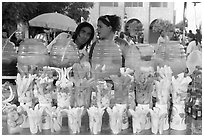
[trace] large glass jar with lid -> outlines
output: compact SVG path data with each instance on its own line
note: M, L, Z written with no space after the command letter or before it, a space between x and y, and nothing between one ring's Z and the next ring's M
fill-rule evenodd
M16 69L17 61L17 53L15 48L15 44L11 42L7 39L5 43L2 43L2 75L5 76L15 76L17 73L17 67Z
M36 67L41 67L50 65L49 64L49 57L47 49L43 44L42 42L36 39L25 39L20 45L18 52L18 65L17 65L19 72L24 73L34 73Z
M97 42L94 48L94 49L91 62L92 66L92 72L93 76L97 77L98 78L107 78L111 75L116 75L120 74L120 69L122 66L122 53L119 46L113 41L109 40L101 40Z
M80 60L79 56L79 52L77 46L73 41L72 39L57 39L56 43L52 46L50 54L50 66L63 68L64 67L69 67L73 65L74 63L78 63Z
M178 75L180 73L184 72L186 68L186 56L185 51L183 45L182 45L177 42L169 42L171 43L166 43L159 46L157 52L156 50L154 65L156 69L157 66L161 67L165 65L167 65L171 67L174 76Z

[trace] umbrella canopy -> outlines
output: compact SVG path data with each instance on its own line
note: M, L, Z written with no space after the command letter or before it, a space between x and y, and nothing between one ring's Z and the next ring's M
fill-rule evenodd
M29 21L29 25L32 26L48 28L52 28L59 29L66 31L74 31L77 26L76 22L72 19L69 17L62 14L56 13L44 13L46 14L42 14L38 16L37 16Z

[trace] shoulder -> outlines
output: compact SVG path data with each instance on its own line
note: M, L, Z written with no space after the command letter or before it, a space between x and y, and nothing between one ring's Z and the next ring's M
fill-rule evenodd
M187 48L187 52L193 48L195 45L196 47L196 45L195 41L191 41L188 45Z
M189 45L189 46L193 46L197 44L196 43L194 40L190 42Z
M158 42L162 41L163 39L160 35L157 41Z
M68 38L69 34L64 32L63 32L59 34L58 34L56 38L58 39L62 38L60 39L67 38Z

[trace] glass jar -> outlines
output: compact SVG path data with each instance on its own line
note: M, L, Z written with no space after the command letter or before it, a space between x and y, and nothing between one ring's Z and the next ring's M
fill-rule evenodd
M185 104L185 110L186 114L191 115L191 111L192 103L191 105L192 99L191 94L189 93L187 93L187 96Z
M188 108L187 112L191 117L192 115L192 109L194 102L195 104L196 98L196 94L192 93L194 94L191 94L191 98L188 104Z
M129 50L128 48L127 53L125 59L125 66L132 69L136 71L140 70L141 67L152 67L153 69L154 65L154 50L153 46L152 46L148 44L141 44L137 45L130 45Z
M31 69L34 69L36 67L41 67L50 65L49 64L49 57L47 49L43 44L43 43L36 39L25 39L20 45L18 52L18 66L17 66L19 71L23 73L27 73L29 72L33 73L35 71Z
M77 46L73 41L72 39L57 39L56 43L52 46L50 54L50 66L62 68L65 67L69 67L73 65L74 63L78 63L80 61L79 54Z
M100 40L95 46L93 53L91 63L92 61L92 68L95 69L96 69L98 65L99 65L103 66L104 70L92 72L94 73L98 73L100 75L99 78L103 78L108 77L111 75L116 75L120 74L120 69L122 66L122 53L119 46L112 41L108 40Z
M139 49L140 53L140 57L141 59L146 61L150 61L154 54L154 47L152 45L146 44L138 44L137 46Z
M130 45L129 49L128 49L125 61L125 66L131 69L135 70L135 83L134 87L136 91L136 102L139 104L150 104L151 102L151 95L153 90L153 86L154 68L154 47L148 44L139 44L137 45Z
M186 56L184 48L181 44L173 42L172 43L164 44L158 47L158 49L155 55L154 67L157 68L157 66L162 67L165 65L166 65L170 66L173 72L173 76L175 76L185 71L186 67Z
M2 45L2 75L5 76L16 76L17 74L17 66L16 68L17 62L17 53L15 48L15 44L11 42L9 40L4 44L6 45Z

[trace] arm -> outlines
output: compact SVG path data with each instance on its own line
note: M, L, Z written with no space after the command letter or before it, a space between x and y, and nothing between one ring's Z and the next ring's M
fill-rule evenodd
M90 50L88 54L90 55L88 55L89 57L89 61L91 65L92 56L94 48L96 44L96 42L95 42L91 45Z
M160 36L157 41L158 46L159 45L161 40L160 41Z

